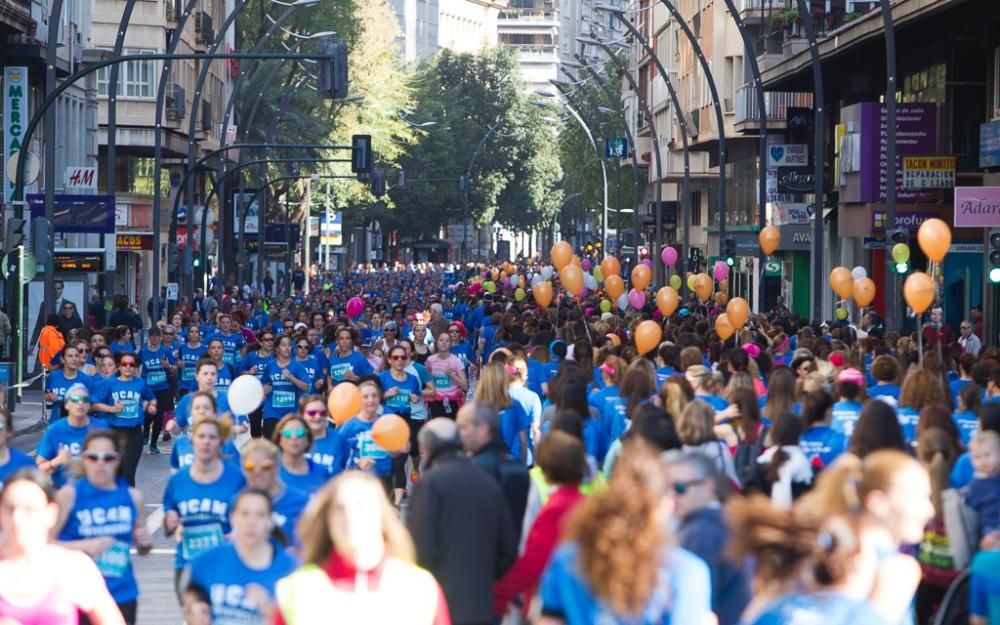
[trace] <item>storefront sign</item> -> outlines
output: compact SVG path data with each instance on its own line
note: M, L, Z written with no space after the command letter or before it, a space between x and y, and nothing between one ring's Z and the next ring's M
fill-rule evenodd
M1000 187L956 187L954 199L954 227L1000 227Z
M21 150L24 131L31 116L29 108L29 98L28 71L27 67L5 67L2 86L4 97L4 127L3 166L4 173L3 202L10 202L16 180L6 174L6 164L13 155Z
M117 243L116 248L121 251L148 251L152 250L153 238L151 234L125 234L119 233L116 235Z
M935 213L929 213L906 211L896 211L894 215L894 225L890 227L888 221L885 211L872 211L872 232L883 231L887 229L905 229L913 232L917 231L922 223L927 220L939 216Z
M795 225L784 225L779 227L781 237L781 241L779 247L779 251L808 251L811 249L812 237L812 232L811 227L807 224L797 224Z
M69 192L76 191L95 193L97 189L97 167L66 167L65 190Z
M904 157L903 162L903 188L908 189L954 188L955 184L955 157L949 156L933 156L929 157Z
M996 167L1000 166L1000 120L984 123L980 125L979 147L979 167L983 168Z
M806 203L800 203L780 202L775 204L775 211L771 214L775 225L787 225L808 224L811 213L810 205Z
M774 144L768 146L768 170L777 167L800 166L807 166L809 162L808 144Z
M782 274L782 264L779 260L769 256L765 261L764 266L764 277L780 277Z
M797 194L812 193L814 190L814 171L809 166L800 166L796 167L778 167L777 182L779 193L792 194Z

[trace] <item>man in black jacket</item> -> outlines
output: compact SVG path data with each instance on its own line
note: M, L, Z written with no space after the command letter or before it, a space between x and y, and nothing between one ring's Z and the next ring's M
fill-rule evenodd
M510 454L506 445L502 440L499 425L499 415L492 405L479 401L469 401L459 410L456 417L456 422L465 452L470 455L471 462L496 479L504 494L511 512L516 534L519 541L530 485L530 480L527 468Z
M492 624L493 584L516 559L517 547L512 519L505 496L495 480L473 466L461 453L462 445L455 422L444 417L427 421L417 437L425 465L414 491L407 517L407 524L414 540L419 564L433 574L442 587L448 605L452 623L456 625Z

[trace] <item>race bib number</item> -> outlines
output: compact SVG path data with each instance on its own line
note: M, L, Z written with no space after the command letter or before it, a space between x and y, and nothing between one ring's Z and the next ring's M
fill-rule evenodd
M352 370L352 365L344 363L346 364L341 364L335 365L331 367L331 377L335 380L343 380L345 377L347 372Z
M287 391L273 391L272 405L276 408L294 408L295 404L295 393Z
M181 377L182 381L191 381L195 379L195 374L194 365L189 364L182 371Z
M121 402L124 407L122 411L118 416L123 419L140 419L140 402L137 400L125 400Z
M206 551L222 544L223 540L223 532L221 524L217 523L212 523L208 524L189 527L185 526L183 530L183 536L181 545L183 558L189 561Z
M387 405L394 408L408 408L410 401L409 392L401 388L397 388L397 394L388 398Z
M130 562L130 548L129 544L123 541L116 541L102 553L95 558L95 562L102 575L106 578L115 579L123 577L128 570Z
M389 453L375 442L372 437L370 432L365 432L359 439L359 454L361 458L372 459L378 460L389 457Z
M231 365L234 363L234 353L229 351L225 351L223 355L223 363Z
M167 375L165 371L153 371L148 373L147 382L148 385L153 386L162 384L166 383L167 379Z
M452 388L454 385L450 377L446 374L441 373L433 374L435 388L440 390Z

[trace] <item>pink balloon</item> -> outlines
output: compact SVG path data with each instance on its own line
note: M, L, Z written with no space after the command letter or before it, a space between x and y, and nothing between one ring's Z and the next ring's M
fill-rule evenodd
M730 269L726 262L719 259L715 264L713 270L713 275L716 281L722 281L728 279Z
M668 246L664 248L661 252L661 259L664 264L669 267L673 267L676 263L678 259L678 255L676 249Z
M652 261L647 258L642 260L642 263L651 269L653 268Z
M630 305L637 310L640 310L644 308L646 301L646 297L644 292L631 289L628 295L628 300Z
M359 297L353 297L348 302L346 308L346 313L348 317L354 319L362 313L364 309L364 303Z
M582 269L586 272L590 272L592 268L592 264L590 260L591 259L584 259L581 263Z
M658 310L660 309L654 309L653 314L653 319L658 321L662 319L662 313Z

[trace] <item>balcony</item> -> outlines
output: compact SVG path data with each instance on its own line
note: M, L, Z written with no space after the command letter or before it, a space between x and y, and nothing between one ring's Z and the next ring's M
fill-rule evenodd
M765 92L765 109L769 130L785 129L788 109L792 107L813 108L813 97L812 93L788 92ZM759 128L759 112L757 98L757 89L751 86L746 86L736 91L735 114L734 122L736 130L745 133L755 133Z
M507 9L499 12L498 17L498 25L501 29L506 26L518 24L527 24L539 26L557 26L559 19L558 12L551 10L537 10L527 9L523 10Z
M526 45L508 44L503 46L517 53L521 61L540 63L558 62L558 52L557 47L550 45Z

